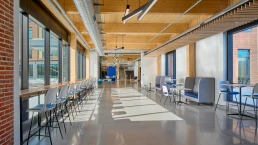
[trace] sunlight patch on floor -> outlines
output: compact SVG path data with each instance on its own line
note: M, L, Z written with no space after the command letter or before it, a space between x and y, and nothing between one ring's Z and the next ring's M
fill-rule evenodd
M80 105L79 106L80 112L76 107L77 116L75 112L73 112L73 113L75 117L74 120L71 112L70 114L72 124L74 122L85 122L91 120L95 120L95 116L98 112L99 102L99 98L101 98L103 89L99 89L95 91L94 94L90 95L89 100L88 99L86 105L83 105L82 109ZM64 121L66 122L70 122L68 118ZM83 103L85 103L84 101Z
M111 90L111 94L113 101L113 103L112 116L115 120L128 119L132 121L155 121L176 120L183 120L183 119L166 109L147 97L133 89L134 88L112 88ZM119 108L120 109L115 109L115 108Z

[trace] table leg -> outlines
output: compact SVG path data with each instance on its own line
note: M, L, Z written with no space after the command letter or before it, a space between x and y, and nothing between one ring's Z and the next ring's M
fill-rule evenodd
M177 105L182 104L182 103L187 105L187 103L182 101L181 100L181 90L179 90L179 100L177 104Z
M148 92L153 92L151 89L151 83L148 84L150 84L150 88L149 88Z
M240 118L242 115L242 87L238 88L240 89L239 93L240 91L239 96L239 101L240 99L239 103L240 107L239 105L240 113Z
M255 118L254 117L247 115L243 113L242 112L242 96L241 98L242 94L242 88L240 85L239 90L239 112L238 113L234 113L228 114L226 115L237 115L242 119L243 116L251 118Z

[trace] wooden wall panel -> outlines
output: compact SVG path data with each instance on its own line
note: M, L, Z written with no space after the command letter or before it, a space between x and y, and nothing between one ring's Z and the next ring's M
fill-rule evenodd
M187 62L186 68L187 66L186 71L186 76L189 77L195 77L196 75L196 52L195 43L194 43L187 45L186 52L186 64Z
M70 81L76 81L76 56L77 44L76 35L75 33L71 33L70 44Z

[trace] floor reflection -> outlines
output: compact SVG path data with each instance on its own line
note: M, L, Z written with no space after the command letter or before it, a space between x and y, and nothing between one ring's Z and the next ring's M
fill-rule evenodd
M173 120L184 120L179 117L158 104L132 88L112 88L111 91L111 96L114 97L113 103L114 101L114 103L112 111L112 116L115 120L128 119L131 121L152 121ZM118 107L123 107L119 109L114 109ZM120 112L126 112L124 113L118 113Z

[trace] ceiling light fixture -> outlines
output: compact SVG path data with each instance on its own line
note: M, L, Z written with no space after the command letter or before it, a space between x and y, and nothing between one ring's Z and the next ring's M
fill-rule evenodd
M125 12L125 15L124 16L128 15L130 9L130 5L127 4ZM124 19L123 24L125 24L126 20L125 21Z
M141 12L145 6L145 5L142 6L136 9L122 18L122 21L125 21L133 17Z
M142 19L146 14L153 6L158 0L149 0L147 3L136 9L130 13L128 14L124 14L126 15L122 18L122 22L125 23L125 21L133 17L138 14L139 14L138 19L138 20L142 20Z
M144 8L138 16L138 20L142 20L142 19L146 14L153 6L157 1L158 0L150 0L150 1L146 3Z

